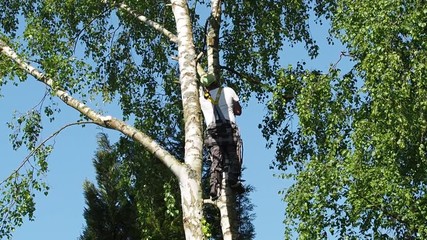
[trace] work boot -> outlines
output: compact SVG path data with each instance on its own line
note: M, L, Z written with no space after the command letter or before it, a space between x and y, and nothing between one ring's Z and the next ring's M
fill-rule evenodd
M243 185L240 181L235 182L237 183L231 184L230 183L230 188L238 194L241 194L245 192L245 189Z

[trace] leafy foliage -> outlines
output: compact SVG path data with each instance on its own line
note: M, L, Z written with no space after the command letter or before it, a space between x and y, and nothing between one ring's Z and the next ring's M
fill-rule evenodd
M290 239L294 229L301 239L327 238L332 235L341 238L407 239L412 238L427 238L426 225L424 215L427 209L426 198L426 152L425 148L426 110L425 97L426 89L426 24L427 12L421 3L414 1L337 1L336 7L329 17L332 22L332 33L347 46L355 66L347 72L332 68L326 73L304 70L303 64L280 71L281 76L277 81L269 107L270 115L265 116L263 134L273 145L274 135L278 135L276 167L286 171L285 177L295 179L295 184L286 191L285 199L287 203L285 224L287 225L286 236Z
M8 127L12 129L13 133L9 135L14 151L23 146L30 152L19 166L7 177L0 182L0 189L1 193L0 204L0 236L4 236L10 238L15 227L22 225L25 215L30 220L34 220L35 200L36 192L41 192L47 196L49 188L44 180L44 177L48 170L47 158L53 149L51 145L47 145L43 142L39 144L38 139L43 128L41 123L42 121L39 111L32 110L23 115L15 117L16 123L8 122Z

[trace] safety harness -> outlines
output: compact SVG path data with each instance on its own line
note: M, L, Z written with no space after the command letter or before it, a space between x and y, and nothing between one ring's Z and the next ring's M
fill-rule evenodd
M222 91L223 87L219 87L215 100L211 97L209 90L205 91L205 98L206 98L212 103L215 113L215 118L216 122L221 121L219 122L224 123L227 121L221 111L219 107L219 101ZM218 121L217 119L218 117Z
M214 99L213 99L209 91L205 87L204 91L204 95L205 99L207 99L215 106L217 106L219 102L219 100L223 87L219 87L215 101Z

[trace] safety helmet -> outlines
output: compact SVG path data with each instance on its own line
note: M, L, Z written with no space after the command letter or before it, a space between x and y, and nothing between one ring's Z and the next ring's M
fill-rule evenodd
M213 83L215 82L215 78L213 74L209 74L202 76L200 79L201 84L206 87L207 87Z

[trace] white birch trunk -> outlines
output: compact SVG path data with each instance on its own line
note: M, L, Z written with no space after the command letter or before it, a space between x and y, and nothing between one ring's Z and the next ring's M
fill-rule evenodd
M203 203L201 187L202 153L203 144L200 111L199 97L196 70L196 57L190 17L186 0L172 0L172 10L175 17L178 41L178 58L180 73L180 80L185 126L185 159L186 167L179 178L180 182L184 229L187 240L199 240L204 238L201 221L203 217Z

